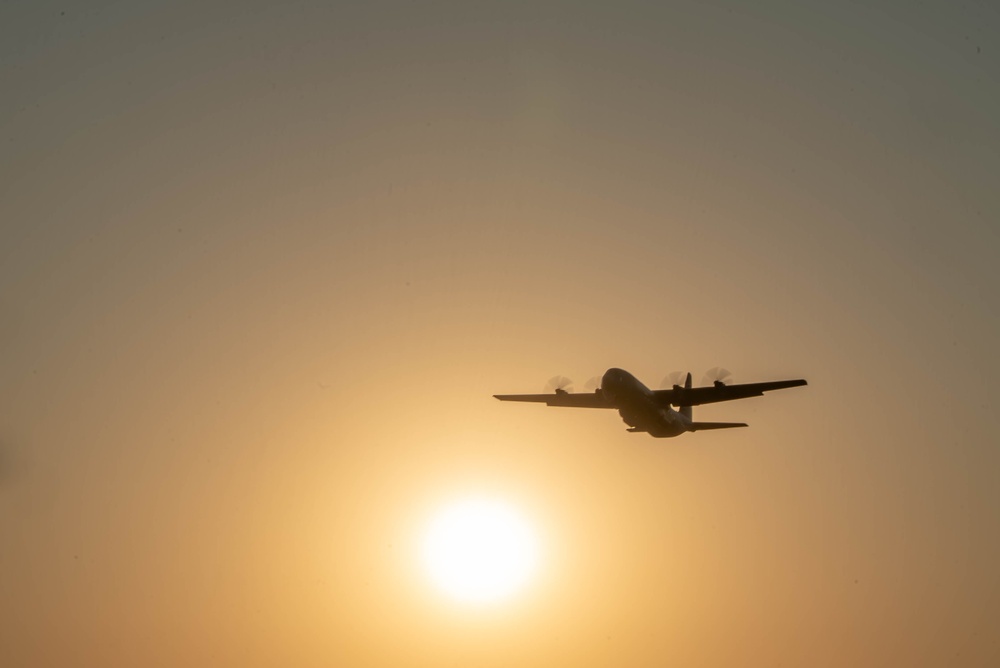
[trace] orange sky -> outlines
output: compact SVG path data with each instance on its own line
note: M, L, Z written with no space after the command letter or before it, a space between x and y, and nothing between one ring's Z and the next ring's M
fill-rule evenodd
M977 666L1000 665L1000 454L997 416L1000 174L1000 14L986 3L879 3L867 9L818 2L678 3L274 3L16 2L0 6L0 666L12 666ZM451 499L478 493L509 500L535 525L547 555L533 585L504 605L476 610L446 600L422 573L418 544L432 514ZM722 364L741 382L807 377L810 386L694 410L704 420L747 421L752 427L659 440L628 432L616 413L500 404L494 392L538 392L555 373L583 382L619 365L654 387L670 371L702 372Z

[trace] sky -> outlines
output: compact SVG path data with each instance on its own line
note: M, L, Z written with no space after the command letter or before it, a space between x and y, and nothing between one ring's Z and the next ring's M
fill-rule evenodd
M0 665L21 666L1000 666L1000 422L995 411L1000 325L1000 10L991 2L363 2L55 2L0 1L0 537ZM737 383L806 377L809 386L695 409L695 419L750 422L751 427L661 439L628 433L616 412L497 403L492 393L538 392L557 373L583 382L621 366L654 388L667 373L725 366ZM420 537L441 507L472 495L505 500L536 529L543 557L533 581L501 605L469 607L438 592L419 561Z

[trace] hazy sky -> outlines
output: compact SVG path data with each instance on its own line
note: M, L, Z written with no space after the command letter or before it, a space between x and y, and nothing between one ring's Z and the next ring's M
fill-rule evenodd
M1000 666L1000 422L995 411L1000 367L1000 11L994 2L517 3L447 2L68 2L0 1L0 666ZM463 495L489 495L513 503L537 529L546 557L532 585L504 605L478 609L451 602L431 586L417 557L422 533L438 508ZM806 377L810 386L694 410L703 420L748 421L752 427L659 440L628 432L616 413L497 403L493 392L538 392L555 373L583 382L614 365L655 386L670 371L702 372L723 364L738 382Z

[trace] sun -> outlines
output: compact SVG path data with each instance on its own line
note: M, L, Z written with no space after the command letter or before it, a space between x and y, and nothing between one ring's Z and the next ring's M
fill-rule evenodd
M450 504L441 510L431 522L424 539L423 554L425 564L433 581L451 596L463 602L484 603L497 601L508 597L521 588L535 573L538 563L538 547L535 534L513 508L500 501L488 499L468 499Z

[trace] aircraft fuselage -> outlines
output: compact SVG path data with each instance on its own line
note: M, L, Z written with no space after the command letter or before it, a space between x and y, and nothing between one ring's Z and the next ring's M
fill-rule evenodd
M604 374L601 384L601 391L608 400L614 403L623 421L628 424L631 432L647 432L652 436L660 438L677 436L689 430L692 422L690 418L668 406L664 407L657 403L651 390L631 374L623 369L611 368Z

